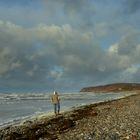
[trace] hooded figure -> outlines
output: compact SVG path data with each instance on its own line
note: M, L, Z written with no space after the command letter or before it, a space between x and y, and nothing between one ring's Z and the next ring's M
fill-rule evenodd
M58 94L55 90L54 93L51 97L51 100L54 106L54 111L55 115L59 114L60 110L60 99Z

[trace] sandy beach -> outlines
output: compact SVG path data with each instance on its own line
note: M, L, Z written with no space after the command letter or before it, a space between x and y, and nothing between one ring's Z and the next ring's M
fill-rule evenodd
M140 95L139 93L136 95L131 95L131 96L116 100L99 103L89 105L81 106L70 111L61 112L61 114L57 116L52 115L54 114L38 116L37 118L33 118L12 126L8 126L0 129L0 140L56 140L54 139L63 140L139 140L140 138Z

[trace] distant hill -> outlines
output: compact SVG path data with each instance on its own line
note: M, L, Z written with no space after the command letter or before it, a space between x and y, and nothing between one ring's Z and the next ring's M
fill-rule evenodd
M86 87L80 90L80 92L105 92L103 93L110 92L115 92L130 91L135 91L140 90L140 84L138 83L114 83L112 84L103 85L92 87Z

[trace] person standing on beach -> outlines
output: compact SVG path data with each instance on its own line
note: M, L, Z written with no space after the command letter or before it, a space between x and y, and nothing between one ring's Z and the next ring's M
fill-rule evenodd
M54 111L55 115L59 114L60 110L60 99L58 94L55 90L54 93L51 97L51 100L54 106Z

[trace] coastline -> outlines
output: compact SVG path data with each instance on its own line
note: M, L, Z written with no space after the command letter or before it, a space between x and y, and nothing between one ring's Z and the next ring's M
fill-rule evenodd
M17 125L10 126L0 129L0 139L3 140L7 139L12 140L18 139L20 140L24 139L33 140L38 140L41 138L45 140L58 139L66 140L77 139L88 139L92 138L97 139L101 139L101 137L105 137L103 138L108 140L114 137L115 138L121 139L140 138L140 134L138 132L140 125L138 121L140 117L140 113L138 108L140 108L140 102L139 104L140 95L139 93L135 95L131 95L120 99L116 99L111 101L102 102L88 105L81 106L76 108L73 108L73 110L61 112L61 115L55 116L51 114L49 115L42 114L42 116L40 116L24 121ZM131 127L131 129L127 127L128 122ZM132 124L132 121L136 123ZM124 131L122 134L122 130ZM123 124L124 126L121 125Z

